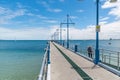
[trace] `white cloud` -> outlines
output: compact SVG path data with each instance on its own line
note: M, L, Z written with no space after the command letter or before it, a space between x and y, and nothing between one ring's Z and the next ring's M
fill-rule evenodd
M117 6L119 5L119 0L118 2L110 3L110 1L106 1L102 6L103 9L116 7Z
M105 2L102 6L103 9L108 9L109 7L110 11L109 10L108 15L112 15L116 17L117 20L113 22L109 23L107 23L107 20L110 18L106 17L101 19L100 22L101 20L100 24L102 24L101 28L100 37L102 39L110 39L108 38L120 39L120 35L119 37L120 31L119 33L120 29L120 26L119 28L120 24L120 0L116 1L118 2L111 3L108 1Z
M95 26L93 25L89 25L87 28L83 29L78 29L74 27L70 27L69 29L70 37L69 35L70 39L95 39ZM66 31L67 31L66 27L63 27L62 30L62 39L65 39L65 41L67 37L65 36L67 35ZM52 32L51 33L51 36L56 30L57 29L59 28L59 24L58 26L55 26L51 28ZM52 30L52 29L53 29L54 30Z
M109 17L104 17L100 19L100 21L104 21L109 19Z
M107 21L102 21L98 23L101 25L107 24Z
M47 19L47 17L39 14L39 15L31 13L27 13L26 15L39 18L42 19Z
M118 2L111 3L108 1L105 2L102 6L103 9L111 8L111 9L108 14L111 15L117 16L116 17L116 19L120 19L120 0L116 1Z
M46 11L53 12L57 12L55 13L62 12L62 10L57 8L51 8L49 4L50 3L48 3L44 1L42 2L41 2L43 6L48 10Z
M23 40L21 39L26 40L41 39L50 39L51 35L53 35L54 31L55 33L56 31L60 26L61 25L55 25L51 26L49 28L47 27L31 28L17 29L12 29L0 27L0 39L16 39ZM111 38L116 39L120 39L119 33L120 35L120 21L114 21L116 22L109 23L102 25L101 24L101 29L99 35L100 35L100 39L107 39ZM96 39L95 25L91 25L87 26L87 27L83 29L79 29L74 27L70 27L70 39ZM66 39L66 27L63 27L64 31L63 29L63 33L62 38Z
M42 15L36 15L37 17L43 19L47 19L47 17Z
M71 19L75 19L79 17L76 16L70 16Z
M5 14L7 12L6 8L0 7L0 14Z
M56 9L58 8L54 9L49 7L49 8L46 9L50 12L54 12L57 13L63 11L60 9Z
M26 10L25 9L21 9L14 12L9 13L11 14L5 16L6 19L11 19L19 16L23 16L24 15Z
M89 26L85 29L82 29L70 28L70 37L73 39L95 39L95 31L94 26Z
M108 17L102 17L104 18L100 18L100 21L99 24L102 25L109 23L106 21L110 18Z
M49 4L47 2L43 1L41 3L44 7L49 8Z
M111 10L109 13L110 15L114 15L117 16L116 19L120 18L120 6L112 9Z
M100 39L107 39L111 38L116 39L120 39L120 35L119 37L120 31L120 26L119 28L120 24L120 21L117 21L115 22L102 25L101 26L100 34L98 35L100 35ZM95 34L96 35L95 29L95 25L91 25L89 26L84 29L82 29L70 28L70 35L72 38L73 39L95 39L96 38Z
M17 7L21 9L25 7L20 3L18 2L16 3L17 5Z
M15 40L13 39L22 40L33 40L36 39L34 40L45 39L49 39L49 34L47 33L50 33L50 30L46 28L33 28L19 29L11 29L0 27L0 32L1 36L0 34L0 39L5 40Z
M61 12L63 10L59 9L53 9L53 12Z
M58 21L54 20L44 20L44 22L51 23L58 23Z
M5 24L9 22L9 20L10 20L19 16L21 16L25 15L26 11L26 9L24 9L12 10L8 8L6 8L0 7L0 18L1 16L0 20L0 24Z
M116 39L120 39L120 35L119 37L120 31L120 26L119 28L120 24L120 21L114 21L116 22L108 23L101 25L101 28L99 33L100 39L110 39L111 38ZM70 27L69 31L70 29L69 33L70 31L70 37L69 35L70 39L96 39L96 36L95 25L90 25L88 26L87 27L83 29L79 29L74 27ZM66 38L66 31L63 31L63 34L62 36L65 40ZM54 33L56 29L59 28L59 25L53 28L55 30L52 30ZM63 28L66 30L66 27ZM52 32L50 33L53 34Z
M120 21L116 21L108 24L103 25L101 29L101 33L106 33L103 35L115 35L111 37L115 38L120 38L120 37L115 37L120 34L119 30L120 32L120 26L119 28L120 24ZM117 35L116 33L117 31ZM119 33L118 34L118 32L119 32Z
M80 13L83 12L84 12L84 10L80 10L82 9L76 11Z
M59 0L60 2L64 2L66 0Z

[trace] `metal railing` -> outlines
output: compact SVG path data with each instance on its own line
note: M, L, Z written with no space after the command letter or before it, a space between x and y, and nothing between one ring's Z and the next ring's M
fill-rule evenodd
M40 71L40 73L38 77L38 80L47 80L47 72L48 66L48 62L49 58L48 60L49 56L49 45L48 45L45 52L43 59L42 64Z
M100 49L100 59L102 63L103 61L103 63L108 65L118 70L120 70L120 52L108 50L102 49Z
M104 64L109 66L115 69L120 70L120 52L116 51L109 50L103 49L99 49L100 51L100 61ZM86 48L82 48L78 45L77 49L79 50L75 50L75 46L77 45L71 45L70 49L73 51L77 51L77 53L85 56L89 58L88 55L87 50L87 46ZM92 60L95 58L95 50L93 47Z

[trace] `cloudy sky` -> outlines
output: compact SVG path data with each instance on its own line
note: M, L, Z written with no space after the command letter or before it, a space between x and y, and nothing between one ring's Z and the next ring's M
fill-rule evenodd
M61 22L66 22L66 15L69 14L70 16L70 21L75 23L75 25L70 25L70 39L95 39L95 35L96 13L96 0L0 0L0 39L3 40L12 40L16 39L21 40L31 40L50 39L51 37L51 35L53 35L59 27ZM101 27L100 35L100 39L110 39L108 38L120 39L120 0L114 3L110 3L109 0L100 0L100 14L99 19ZM67 31L63 30L63 38L66 39L66 32ZM61 26L65 29L66 27L66 25Z

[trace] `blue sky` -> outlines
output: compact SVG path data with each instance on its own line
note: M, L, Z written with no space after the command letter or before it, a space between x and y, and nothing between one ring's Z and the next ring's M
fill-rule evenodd
M95 35L96 13L96 1L94 0L0 0L0 39L18 39L23 40L21 39L26 40L42 39L50 39L50 36L55 32L58 27L59 29L59 24L66 21L66 15L69 14L71 19L75 24L73 27L71 24L70 32L71 38L74 39L95 39ZM100 0L100 23L104 29L102 30L100 34L101 34L100 38L103 39L107 39L111 37L116 38L120 38L118 34L118 32L120 32L115 30L119 30L120 28L118 29L120 19L120 15L119 14L120 8L119 6L120 2L119 0L115 3L109 3L108 0ZM66 38L66 32L62 32L65 34L61 35L65 38ZM105 30L109 25L111 26L110 29L110 30ZM117 29L113 29L114 27L110 25L116 25ZM116 33L114 36L111 30L114 30L113 32L117 32ZM65 28L65 24L63 27ZM113 37L116 36L118 36L118 37ZM82 36L85 35L87 36Z

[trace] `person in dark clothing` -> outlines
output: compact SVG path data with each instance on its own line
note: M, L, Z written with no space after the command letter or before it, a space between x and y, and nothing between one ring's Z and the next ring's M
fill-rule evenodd
M91 59L92 57L92 52L93 54L92 47L90 45L87 49L88 55Z

